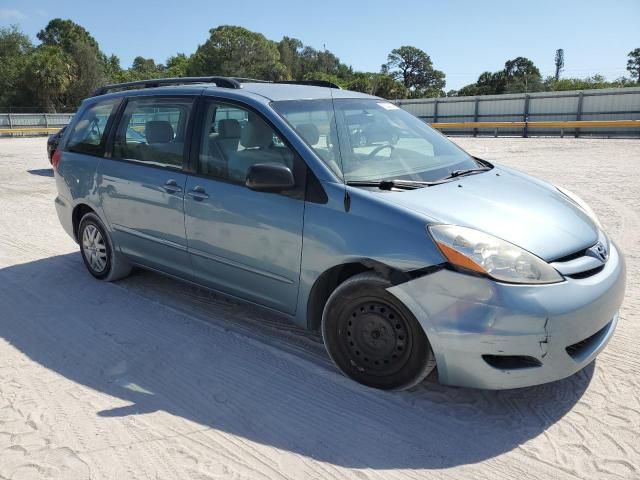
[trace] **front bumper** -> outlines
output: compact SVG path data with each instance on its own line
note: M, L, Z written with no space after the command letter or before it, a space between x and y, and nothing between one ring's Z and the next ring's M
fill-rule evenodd
M612 242L610 256L603 270L593 276L579 280L568 278L562 283L546 285L513 285L498 283L487 278L468 275L449 270L442 270L387 289L412 311L426 332L436 358L440 383L477 388L496 389L516 388L544 383L567 377L587 366L606 345L616 327L619 309L624 295L626 274L624 259ZM539 366L497 367L484 359L496 357L533 357Z

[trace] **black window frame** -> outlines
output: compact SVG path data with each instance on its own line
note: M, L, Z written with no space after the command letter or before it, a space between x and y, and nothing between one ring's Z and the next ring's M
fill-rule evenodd
M92 156L100 158L104 158L109 148L109 142L111 138L113 126L114 122L119 118L119 114L122 106L123 98L104 98L86 105L86 107L76 114L73 122L68 130L62 150L66 152ZM84 151L69 148L69 143L73 134L74 129L77 123L82 120L84 114L89 110L99 105L108 103L114 101L112 109L104 129L100 144L96 145L95 151Z
M198 112L200 94L189 93L183 94L174 94L134 95L128 95L123 97L112 124L106 144L105 155L106 159L143 166L176 172L189 173L189 165L191 164L192 144L193 137L192 132L195 125ZM135 159L117 158L113 156L113 152L117 131L123 119L128 104L131 100L160 99L179 100L190 99L192 103L191 108L190 115L185 128L182 168L169 165L160 165Z
M286 137L264 114L252 106L236 99L232 99L210 95L201 95L196 112L197 118L193 127L191 143L191 152L188 173L195 177L249 189L246 185L223 178L201 173L200 168L200 158L201 144L204 128L205 117L210 104L219 104L242 109L254 114L268 125L293 154L293 172L296 185L293 189L280 192L274 194L305 200L308 189L309 177L314 175L303 158Z

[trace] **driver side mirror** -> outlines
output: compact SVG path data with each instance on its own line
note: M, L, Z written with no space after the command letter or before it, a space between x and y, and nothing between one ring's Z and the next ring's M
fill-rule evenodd
M294 176L290 168L280 163L262 163L252 165L249 169L245 183L246 187L252 190L257 191L277 193L285 190L289 190L295 187L295 181Z

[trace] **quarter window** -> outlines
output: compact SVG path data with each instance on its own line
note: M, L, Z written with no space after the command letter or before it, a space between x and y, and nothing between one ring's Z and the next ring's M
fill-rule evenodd
M294 170L294 154L284 143L271 127L259 116L255 113L236 106L217 103L210 103L205 113L198 167L199 173L214 178L225 180L233 183L244 184L250 167L258 163L281 163Z
M106 100L108 101L99 102L87 108L81 115L77 122L74 123L66 148L69 151L102 156L104 151L106 127L110 117L114 112L119 103L119 99Z
M192 110L193 100L182 98L144 98L133 99L128 102L117 129L113 150L112 158L131 160L159 166L182 169L185 157L185 147L187 135L187 127Z

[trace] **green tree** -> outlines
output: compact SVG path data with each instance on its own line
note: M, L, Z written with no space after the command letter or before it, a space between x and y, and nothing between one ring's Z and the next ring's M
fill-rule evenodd
M381 74L375 74L372 80L373 88L373 95L388 99L400 99L409 97L409 92L402 82L400 82L387 75Z
M554 60L555 68L555 79L557 82L560 78L560 74L562 70L564 67L564 50L562 49L557 49L556 52Z
M634 86L635 82L627 78L622 77L612 81L607 81L604 76L597 74L590 77L582 78L563 78L557 81L556 81L554 77L549 77L544 81L545 90L552 91L581 90L589 89L612 88L617 88Z
M374 90L373 80L375 74L366 72L355 72L350 80L345 87L349 90L355 91L367 94L373 94Z
M24 98L23 79L25 63L25 59L33 49L33 45L27 35L19 31L18 26L13 26L0 28L0 105L7 106L28 103L28 99Z
M153 59L149 58L145 58L141 56L136 56L133 61L132 66L128 71L130 80L140 80L163 77L164 73L164 67L161 65L157 65Z
M388 74L397 80L401 80L405 87L410 91L412 96L419 97L444 95L443 89L446 83L444 72L434 69L431 59L427 53L418 48L410 46L403 46L391 51L387 58L387 62L382 67L382 73Z
M165 71L166 76L171 77L182 77L187 76L187 73L189 65L189 58L183 53L177 53L177 54L168 58L166 62Z
M524 57L518 57L505 63L505 67L503 71L505 86L505 93L528 92L533 92L542 90L542 78L539 70L532 61Z
M287 68L287 79L301 79L303 75L301 63L301 53L304 47L303 43L298 39L285 36L278 44L277 48L280 54L280 62Z
M629 59L628 60L626 69L629 71L632 78L636 79L637 82L640 82L640 48L633 49L628 55Z
M333 83L337 85L341 88L347 88L348 84L348 81L337 76L338 75L321 72L308 72L301 80L320 80L327 81Z
M359 72L355 72L351 81L347 85L347 89L373 95L388 99L393 99L406 98L409 93L407 89L402 82L396 80L388 75L379 73Z
M287 69L280 61L280 55L276 43L265 38L262 34L237 26L221 26L210 30L210 37L203 45L199 46L192 58L188 70L190 75L219 75L255 78L269 80L279 80L287 77Z
M125 82L129 80L128 72L127 72L121 68L120 59L115 55L110 55L107 59L105 66L105 73L106 81L113 83L120 83Z
M83 42L95 49L96 53L100 52L98 44L94 37L83 27L70 20L65 20L57 18L50 21L45 28L38 32L37 37L44 45L48 45L61 47L67 53L71 53L74 47L77 42Z
M538 68L534 65L532 61L524 57L518 57L511 60L507 60L503 69L496 72L491 72L487 71L480 74L476 83L464 86L456 92L456 96L470 96L541 91L545 88Z
M28 55L26 60L25 75L25 84L38 101L38 106L50 112L54 112L64 107L64 97L73 79L73 62L61 47L50 45L41 45Z
M73 63L73 79L68 88L65 96L65 100L68 105L75 106L79 105L82 100L90 95L100 86L107 82L107 77L105 71L105 63L96 55L95 48L88 43L79 40L71 46L71 51L69 55Z
M113 65L107 57L102 53L96 40L85 28L71 20L57 18L50 21L37 35L43 46L50 46L59 48L67 54L73 63L73 71L72 80L65 95L65 103L78 106L82 99L88 96L99 86L105 83L110 76Z
M476 95L499 94L506 92L507 76L504 70L503 71L493 72L483 72L479 77L477 83L477 90Z

